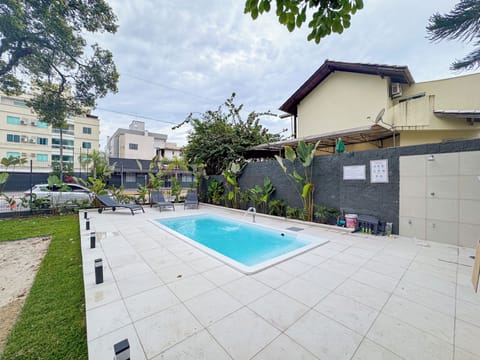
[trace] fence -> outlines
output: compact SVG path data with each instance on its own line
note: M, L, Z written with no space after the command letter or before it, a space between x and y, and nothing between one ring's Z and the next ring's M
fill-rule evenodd
M314 204L331 207L354 213L374 216L383 221L393 223L393 233L398 234L399 218L399 160L400 156L431 154L470 151L480 150L480 139L455 141L404 147L391 148L327 155L315 157L313 164L313 181L315 185ZM256 185L262 185L265 177L269 177L276 190L271 199L283 199L289 206L301 208L302 203L295 184L290 181L275 160L250 162L240 177L239 182L242 191L252 188ZM385 165L387 182L372 182L372 170L375 174L378 164ZM214 179L224 182L221 177L215 176L202 183L201 192L205 194L210 180ZM354 179L348 180L344 178L344 171L348 171ZM386 162L374 162L379 160L386 160ZM355 171L362 172L355 175Z

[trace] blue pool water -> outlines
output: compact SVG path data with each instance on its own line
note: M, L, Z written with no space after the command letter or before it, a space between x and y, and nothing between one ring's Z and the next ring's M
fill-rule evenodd
M163 225L176 232L190 239L246 266L253 266L309 245L311 242L307 240L298 239L296 234L291 233L279 230L277 231L252 224L240 222L235 222L227 219L205 215L198 215L196 216L181 217L166 219L157 219L156 222Z

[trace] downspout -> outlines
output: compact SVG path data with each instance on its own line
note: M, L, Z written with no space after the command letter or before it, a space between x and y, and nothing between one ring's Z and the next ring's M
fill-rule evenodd
M297 138L297 115L294 115L293 118L293 138Z

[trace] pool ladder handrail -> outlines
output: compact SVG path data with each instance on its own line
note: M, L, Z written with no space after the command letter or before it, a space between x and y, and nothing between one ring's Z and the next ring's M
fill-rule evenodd
M252 213L253 224L254 223L255 223L256 208L254 207L250 207L245 211L244 216L248 213Z

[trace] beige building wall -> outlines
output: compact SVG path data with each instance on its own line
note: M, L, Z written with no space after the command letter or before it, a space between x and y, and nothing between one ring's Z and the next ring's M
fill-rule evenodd
M59 139L60 135L58 129L53 129L45 123L38 121L37 117L25 103L27 96L8 96L0 93L0 158L12 155L27 159L28 163L32 160L32 164L36 171L51 171L52 159L59 157L60 149ZM85 142L90 144L89 152L99 149L99 119L95 117L80 116L67 119L68 128L63 131L64 147L64 161L72 160L74 164L74 171L80 171L79 157L82 146ZM83 127L91 128L89 133L83 134ZM11 171L26 169L18 166Z
M476 131L480 130L480 123L468 124L465 119L457 118L447 118L436 116L433 111L443 110L480 111L480 94L478 90L480 82L480 74L473 74L453 78L412 84L412 86L402 85L403 93L402 97L394 100L391 107L387 110L387 122L392 123L400 130L406 130L410 129L415 130L457 130ZM401 99L408 99L409 97L421 95L425 93L425 96L400 102Z
M119 136L119 157L122 158L134 159L145 160L150 160L156 155L153 151L154 147L154 138L149 136L126 133L124 133Z
M297 136L300 137L331 132L371 125L380 110L387 107L389 100L388 79L377 76L344 72L336 72L331 74L298 104L297 128Z
M434 130L430 131L427 130L423 131L401 131L399 139L398 146L408 146L421 144L438 143L453 140L472 139L476 138L480 138L480 130L474 129L470 130L458 130L438 131Z

